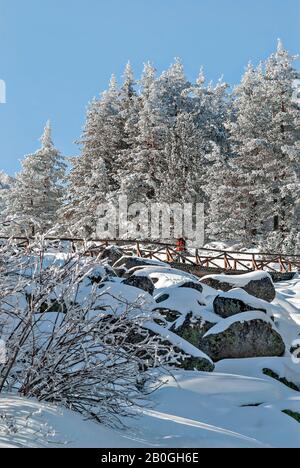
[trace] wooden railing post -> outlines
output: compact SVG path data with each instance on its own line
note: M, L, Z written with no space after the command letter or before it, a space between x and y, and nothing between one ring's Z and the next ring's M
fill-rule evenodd
M257 263L255 254L253 252L252 257L252 269L255 271L259 270L259 268L258 263Z
M142 257L142 253L140 248L140 244L137 240L136 246L137 254L138 257Z

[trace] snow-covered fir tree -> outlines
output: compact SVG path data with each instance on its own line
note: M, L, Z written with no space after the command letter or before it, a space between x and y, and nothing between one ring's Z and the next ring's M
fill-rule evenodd
M4 228L2 224L5 220L6 202L7 196L7 192L12 186L14 182L14 179L6 174L2 171L0 171L0 224L0 233Z
M264 208L259 204L258 200L264 201L267 195L267 190L264 184L264 171L261 165L261 155L252 146L258 141L255 137L260 130L265 113L262 108L261 86L263 77L261 68L255 70L253 66L249 64L239 86L234 90L232 110L228 126L230 130L233 156L225 164L218 167L215 172L215 180L211 187L211 197L210 201L211 211L211 232L215 238L236 239L242 239L249 242L262 226L264 219Z
M153 83L149 98L149 107L152 126L153 137L156 145L162 152L161 157L157 158L155 166L160 173L164 172L166 168L166 162L163 155L166 144L169 142L172 131L176 127L177 118L181 113L188 110L187 105L188 99L184 92L190 88L190 84L185 75L183 65L180 59L176 59L169 69L162 73L160 77Z
M236 239L248 244L277 230L287 233L298 228L298 216L295 209L299 201L299 103L292 100L293 84L298 75L293 66L293 60L279 42L277 52L256 68L250 64L230 100L227 93L228 85L221 80L216 84L206 84L203 70L193 85L187 80L182 63L179 59L157 78L155 68L147 62L140 82L136 82L130 63L126 66L122 84L119 89L113 76L108 90L90 104L84 132L80 142L82 146L81 156L73 159L62 221L63 227L75 235L94 236L98 205L108 201L115 204L120 194L128 196L128 202L161 202L196 201L205 203L207 239Z
M197 201L201 201L205 206L206 238L214 232L213 225L220 225L220 208L217 195L219 188L224 182L224 174L227 169L227 160L230 156L230 149L229 136L226 125L228 110L228 99L227 92L228 86L221 78L217 84L210 83L205 85L205 76L202 68L196 82L189 91L192 98L192 113L196 128L195 135L195 140L198 146L197 155L197 164L193 166L192 173L195 172L194 178L197 183L196 189L197 195ZM226 202L226 197L223 203Z
M22 170L16 176L15 182L9 191L7 191L5 199L6 207L5 214L8 220L12 221L12 232L14 235L18 234L34 235L38 233L44 233L54 229L58 219L58 212L62 205L66 165L63 157L58 150L54 147L51 136L51 125L48 121L41 139L41 148L36 152L25 157L22 163Z
M177 116L177 120L175 126L171 131L169 140L165 148L166 166L167 170L162 176L159 194L159 201L170 203L181 202L192 202L203 201L203 192L201 186L202 177L201 170L201 163L199 147L199 134L193 120L193 116L186 112Z
M296 210L300 197L300 180L299 176L300 148L299 140L300 134L300 104L294 101L294 81L300 78L300 73L293 67L293 63L297 57L290 56L279 39L277 52L268 59L265 66L265 98L271 108L269 125L264 130L265 137L269 144L272 157L269 163L265 169L269 176L273 196L272 203L273 229L286 233L291 232L294 228L300 228Z
M120 114L122 129L122 138L117 158L117 173L119 190L114 194L115 198L118 195L127 195L129 198L129 202L132 197L133 192L136 188L137 184L132 185L132 178L133 174L139 180L139 175L136 167L135 166L136 163L134 154L137 146L138 126L141 100L137 93L135 77L130 63L128 62L125 68L123 79L123 83L120 90L119 96Z
M232 140L232 147L235 157L228 172L223 196L219 192L218 197L226 198L225 212L226 224L230 232L229 237L243 240L246 244L265 236L270 231L288 232L298 224L295 208L299 199L299 106L292 100L294 88L293 84L298 75L292 64L294 58L287 53L279 40L277 52L256 68L249 64L240 86L235 89L233 104L233 119L229 126ZM232 189L228 191L228 183ZM222 236L222 229L218 231Z
M89 237L95 233L98 204L104 203L108 195L116 192L119 188L117 167L118 155L123 143L123 136L122 119L120 113L119 91L114 74L110 82L109 89L103 93L99 99L94 99L89 105L83 134L79 143L82 147L80 156L71 159L72 167L68 179L68 184L64 207L61 213L61 224L63 232Z

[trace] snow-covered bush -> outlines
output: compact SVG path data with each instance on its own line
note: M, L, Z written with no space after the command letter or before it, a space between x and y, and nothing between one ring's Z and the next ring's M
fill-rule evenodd
M41 401L52 402L66 406L100 422L112 425L120 423L122 417L131 414L131 408L139 403L146 404L148 393L156 389L155 373L147 370L177 358L171 346L152 333L144 326L149 318L142 308L142 303L128 303L101 292L101 284L90 281L90 273L99 266L99 262L82 254L46 254L42 237L26 254L13 243L0 247L0 275L2 287L0 294L0 335L7 343L7 362L0 367L0 391L18 392L22 395L36 398Z

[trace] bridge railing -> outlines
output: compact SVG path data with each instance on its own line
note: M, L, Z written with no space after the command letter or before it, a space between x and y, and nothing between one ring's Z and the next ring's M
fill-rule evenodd
M87 255L97 255L108 246L116 245L121 247L125 254L135 254L140 257L172 263L184 263L195 267L228 271L255 271L264 270L286 272L300 271L300 255L286 255L279 253L261 252L257 253L236 251L221 250L209 248L201 247L197 249L188 249L184 252L177 252L176 245L169 243L155 242L148 240L143 241L114 239L115 240L91 239L60 237L44 237L43 240L49 247L57 246L63 244L68 245L68 251L72 252L81 251L85 251ZM31 246L36 239L27 237L0 237L0 242L12 242L29 251Z

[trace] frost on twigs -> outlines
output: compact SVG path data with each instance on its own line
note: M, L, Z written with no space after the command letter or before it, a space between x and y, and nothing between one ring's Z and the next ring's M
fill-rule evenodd
M99 264L96 259L88 258L80 254L65 254L62 250L59 254L54 249L45 251L41 237L36 244L32 243L27 254L13 242L0 246L0 278L1 282L0 305L1 334L7 345L7 361L0 366L0 391L13 392L45 402L57 403L97 421L113 426L122 424L122 418L134 414L137 405L147 405L147 395L158 387L157 375L163 364L172 363L180 359L180 351L176 354L171 345L142 326L149 320L149 314L143 309L143 302L128 303L124 300L111 297L108 291L103 293L98 284L92 284L89 279L90 272Z

